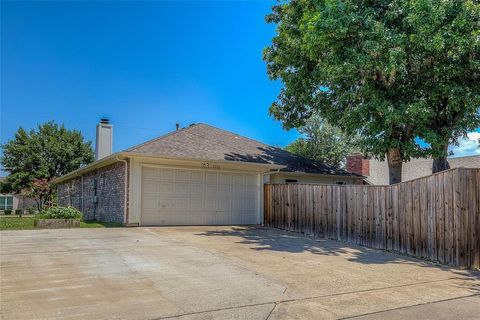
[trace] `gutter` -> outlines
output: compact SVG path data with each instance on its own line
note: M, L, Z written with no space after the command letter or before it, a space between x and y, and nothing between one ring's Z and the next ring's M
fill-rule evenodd
M115 153L111 155L96 161L78 169L66 174L66 175L53 179L53 183L57 183L57 184L63 181L80 176L92 169L103 166L110 162L114 163L116 158L120 156L124 153Z
M255 163L238 161L224 160L203 159L195 158L173 157L164 156L160 155L154 155L142 154L126 152L117 152L83 167L73 171L63 176L57 178L52 181L55 183L60 183L66 180L71 179L91 170L92 169L102 167L114 162L123 160L119 160L120 157L129 157L165 160L179 160L197 162L203 162L231 164L236 164L243 165L260 168L281 169L286 166L280 165L261 163Z

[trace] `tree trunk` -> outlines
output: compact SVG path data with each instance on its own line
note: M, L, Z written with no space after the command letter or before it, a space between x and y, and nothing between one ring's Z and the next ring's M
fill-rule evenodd
M450 167L449 163L447 159L448 153L448 143L441 146L441 150L443 151L442 155L433 159L432 174L450 169Z
M387 155L387 160L389 171L389 184L393 184L401 182L402 176L402 159L400 154L400 150L397 148L393 148L388 150Z

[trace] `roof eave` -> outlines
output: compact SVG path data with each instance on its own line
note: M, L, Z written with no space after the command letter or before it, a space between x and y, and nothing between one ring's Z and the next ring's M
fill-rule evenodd
M57 184L73 178L78 177L90 171L116 162L126 158L145 158L161 160L169 160L200 161L206 161L214 163L240 164L262 169L259 171L267 172L271 170L279 170L285 168L285 166L281 165L247 162L224 160L203 159L180 157L171 157L165 156L127 152L118 152L96 161L92 163L53 180L53 182Z
M62 182L82 175L94 169L100 168L109 164L119 161L121 157L125 158L125 152L117 152L99 160L93 162L85 166L80 168L60 177L54 179L53 182L57 184Z
M217 159L204 159L198 158L178 157L150 154L136 153L128 152L124 152L123 155L133 158L144 158L164 160L177 160L201 162L201 161L214 163L237 164L245 165L265 169L274 170L278 170L282 169L286 167L285 165L280 165L265 163L259 163L243 161L237 161Z

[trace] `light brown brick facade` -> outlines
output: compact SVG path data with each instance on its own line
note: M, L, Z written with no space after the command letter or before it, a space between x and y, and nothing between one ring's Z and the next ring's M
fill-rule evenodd
M125 163L121 162L117 162L108 166L89 172L83 175L83 202L82 199L82 177L79 176L67 181L63 182L58 185L58 201L60 206L73 206L83 213L85 220L95 220L109 222L116 222L125 223L124 215L125 191Z

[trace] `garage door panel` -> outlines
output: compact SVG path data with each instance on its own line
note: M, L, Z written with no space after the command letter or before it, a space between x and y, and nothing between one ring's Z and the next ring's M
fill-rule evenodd
M189 209L190 207L190 203L189 199L176 199L175 202L174 208L177 209Z
M178 194L184 194L188 195L189 189L189 184L186 182L176 182L175 185L175 193Z
M203 208L204 208L203 201L202 199L190 199L190 207L195 210L199 210Z
M254 175L245 175L245 184L248 185L254 186L257 185L258 181L257 182L257 177Z
M188 186L189 187L188 192L192 195L197 195L201 196L202 195L204 190L204 186L202 184L198 183L193 183Z
M145 196L144 198L143 205L145 209L145 210L154 209L158 208L158 196L154 195L156 196Z
M142 225L207 225L252 224L258 223L259 197L259 180L257 174L244 174L221 172L216 171L161 168L149 168L145 167L142 171Z
M217 200L215 199L205 199L205 209L210 210L216 210L217 208Z
M230 185L231 183L231 174L225 173L219 173L218 176L218 184L221 185Z
M206 185L205 188L205 196L208 198L217 198L218 196L218 186L216 185Z
M256 209L256 206L255 201L256 201L253 197L252 199L248 199L244 200L244 209L247 210L252 210Z
M160 178L164 181L174 181L175 175L175 170L173 169L159 169L160 171Z
M179 181L189 181L191 180L192 172L191 170L176 170L175 175L176 180Z
M162 182L157 182L158 184L158 191L161 193L173 193L175 190L175 184L172 182L166 182L160 181Z
M206 183L212 185L216 185L218 184L217 177L218 179L218 174L213 172L206 172L205 175L206 175L205 178Z
M243 185L244 183L244 175L238 174L232 174L232 184Z
M155 168L146 167L144 168L143 169L143 174L145 179L151 179L153 180L158 179L160 178L159 173L159 169Z

